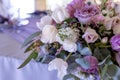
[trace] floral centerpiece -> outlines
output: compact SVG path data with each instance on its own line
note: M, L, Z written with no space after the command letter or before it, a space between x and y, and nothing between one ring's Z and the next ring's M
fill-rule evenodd
M31 59L34 59L39 62L48 64L48 70L57 70L58 72L57 77L61 80L115 80L115 77L120 78L117 75L119 69L120 63L120 2L115 2L111 0L101 0L98 4L98 0L73 0L73 1L64 7L57 6L54 10L52 10L50 14L41 18L40 22L37 23L38 29L39 27L40 31L33 34L24 42L23 47L27 46L25 52L32 52L30 55L19 68L21 68L25 66Z

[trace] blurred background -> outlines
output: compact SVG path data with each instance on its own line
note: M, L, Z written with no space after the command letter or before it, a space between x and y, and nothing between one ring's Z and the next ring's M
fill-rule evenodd
M4 12L9 12L9 14L13 14L14 12L14 15L18 16L17 12L18 14L19 12L19 17L26 17L26 13L30 13L35 11L39 11L37 10L42 11L52 8L50 7L55 7L53 6L57 4L58 5L63 5L73 0L53 0L55 1L51 0L0 0L0 1L2 5L0 6L4 6L5 9ZM4 14L2 10L4 9L0 10L2 15L6 16L6 14Z

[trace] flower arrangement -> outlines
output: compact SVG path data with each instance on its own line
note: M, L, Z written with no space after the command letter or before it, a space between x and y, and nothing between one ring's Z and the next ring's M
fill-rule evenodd
M57 77L61 80L111 80L115 80L115 77L119 79L117 76L120 64L120 2L115 2L111 0L103 0L98 3L98 0L74 0L66 6L64 7L57 6L50 14L41 18L40 22L37 23L37 25L40 30L40 31L33 34L23 43L23 47L27 46L25 52L32 52L30 55L19 68L21 68L25 66L31 59L34 59L42 63L47 63L48 65L48 70L57 70L58 72Z

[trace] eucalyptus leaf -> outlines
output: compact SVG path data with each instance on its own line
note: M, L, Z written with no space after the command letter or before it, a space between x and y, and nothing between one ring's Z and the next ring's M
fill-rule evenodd
M92 54L91 50L87 47L85 47L80 51L81 53L81 55L92 55Z
M69 64L69 65L67 69L68 72L72 72L76 70L79 65L76 63L73 63Z
M29 56L18 68L18 69L22 68L30 62L31 60L36 58L37 57L36 53L37 55L36 51L33 51Z
M112 64L108 66L107 73L110 77L115 77L116 76L119 69L116 65Z
M106 57L110 55L111 52L106 48L95 48L94 51L93 56L95 56L99 61L103 61Z
M75 60L77 64L78 64L85 69L89 69L90 67L89 61L88 63L85 59L81 58L79 58Z
M98 64L98 65L102 65L107 64L111 61L111 55L108 55L105 59Z
M26 46L33 41L33 37L34 39L35 37L40 35L41 34L40 30L39 32L36 32L31 35L26 39L22 45L22 48Z
M63 79L64 80L81 80L79 78L74 75L70 74L66 75L65 75Z
M81 43L77 42L77 50L80 54L82 49L83 48Z
M101 72L102 77L103 79L106 73L108 68L108 64L106 64L102 70L102 74Z
M44 55L41 61L43 63L47 63L47 64L54 59L55 59L55 56L48 55Z

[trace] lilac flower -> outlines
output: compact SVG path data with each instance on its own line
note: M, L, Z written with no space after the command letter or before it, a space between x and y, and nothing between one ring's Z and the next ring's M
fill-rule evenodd
M74 0L69 4L67 6L68 12L69 12L71 17L73 17L76 10L76 9L80 9L84 4L84 1L86 0Z
M90 23L92 19L94 16L99 14L100 12L98 7L94 5L90 5L86 4L86 5L81 8L82 9L77 9L75 13L74 14L75 17L83 24Z
M81 70L84 72L89 73L93 73L93 74L97 72L98 70L98 59L97 61L96 57L92 56L87 56L83 58L90 64L90 68L86 69L85 70L82 66Z
M113 36L110 40L111 45L113 50L120 52L120 34Z

